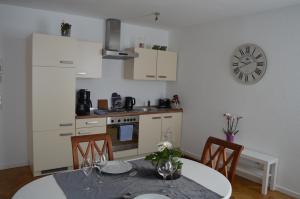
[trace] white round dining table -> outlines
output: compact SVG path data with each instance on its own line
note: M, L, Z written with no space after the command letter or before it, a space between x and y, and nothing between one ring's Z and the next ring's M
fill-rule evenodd
M185 158L180 158L183 163L182 171L182 175L198 183L223 197L223 199L229 199L232 192L232 188L230 183L227 178L220 173L213 169L202 164ZM66 199L66 197L61 189L52 175L50 175L38 179L31 182L24 186L15 193L12 199Z

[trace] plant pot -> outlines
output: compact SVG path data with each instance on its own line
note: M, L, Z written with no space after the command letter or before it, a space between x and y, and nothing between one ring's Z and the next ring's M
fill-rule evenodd
M62 29L61 32L62 37L63 36L70 37L71 33L71 29Z
M173 175L172 178L170 175L166 177L166 180L175 180L181 177L181 170L176 170ZM156 177L160 178L158 179L163 179L163 177L157 172L157 168L156 170L156 174L155 172Z
M234 135L232 134L226 134L226 139L228 142L233 143L234 141Z

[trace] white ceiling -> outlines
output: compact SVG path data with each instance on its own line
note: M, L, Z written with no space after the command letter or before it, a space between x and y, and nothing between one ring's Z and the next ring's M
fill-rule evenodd
M125 22L150 26L156 26L164 28L180 28L200 24L208 21L221 19L225 17L240 16L263 11L299 4L300 0L0 0L1 3L16 5L47 10L51 10L86 16L106 18L110 17L122 19ZM144 16L155 11L161 12L158 25L154 23L154 16Z

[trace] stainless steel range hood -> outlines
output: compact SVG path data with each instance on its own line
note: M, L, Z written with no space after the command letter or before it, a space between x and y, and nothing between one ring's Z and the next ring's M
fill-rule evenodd
M121 25L121 21L118 19L107 19L106 22L105 44L105 47L102 52L103 58L104 59L129 59L133 58L138 57L138 54L131 51L121 51L120 48L120 41Z

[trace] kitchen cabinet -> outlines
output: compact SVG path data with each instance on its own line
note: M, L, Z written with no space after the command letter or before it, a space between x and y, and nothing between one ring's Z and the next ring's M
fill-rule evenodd
M139 134L138 153L140 154L144 154L153 152L157 151L157 144L160 142L161 138L161 114L151 114L149 115L141 115L139 119Z
M77 59L78 53L78 49L77 42L74 38L68 37L57 36L49 35L34 33L32 39L32 65L37 66L44 66L67 67L73 67L79 64Z
M43 67L33 66L32 69L32 95L33 131L44 131L62 129L75 129L75 113L74 109L75 105L75 68L53 67Z
M102 48L102 43L96 42L79 41L77 42L78 46L78 64L76 67L76 77L79 78L101 78L102 74L102 56L101 52Z
M138 48L131 49L140 55L137 58L125 60L125 79L140 80L157 80L176 81L177 61L177 53L174 52L155 50L152 49Z
M151 153L157 151L157 144L163 140L164 135L168 132L172 133L171 140L176 148L180 147L181 137L181 129L182 117L182 113L163 113L161 114L157 114L141 115L139 121L139 142L138 153L141 154Z
M165 135L169 132L171 132L171 134L170 138L173 144L176 148L180 147L181 137L181 129L182 117L182 113L165 113L163 114L162 115L162 137Z
M137 58L125 60L125 78L127 79L142 80L156 80L156 66L157 52L156 50L141 48L135 48L134 51L140 55Z
M28 97L28 140L29 162L33 172L34 176L50 173L58 170L67 169L72 167L71 137L75 135L75 68L77 63L77 47L76 40L71 38L38 34L34 33L31 38L32 49L31 50L32 65L28 69L29 80Z
M177 67L177 53L173 52L163 51L158 50L160 51L157 51L157 80L161 80L176 81Z
M71 168L73 164L72 161L71 140L71 136L74 136L75 134L74 130L51 130L53 131L35 132L33 134L33 144L34 142L33 149L34 153L33 154L33 158L34 162L33 163L34 171L43 171L43 173L48 170L56 168L68 167ZM33 174L37 175L41 173L37 172Z

